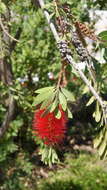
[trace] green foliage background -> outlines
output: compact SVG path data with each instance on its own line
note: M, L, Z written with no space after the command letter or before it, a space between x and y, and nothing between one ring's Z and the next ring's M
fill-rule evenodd
M33 138L32 133L32 124L33 114L36 108L31 104L33 104L35 97L34 91L39 88L46 86L51 86L57 82L58 73L60 70L60 56L58 51L56 45L55 41L44 17L43 12L39 9L37 3L35 6L35 1L22 0L12 1L5 0L0 2L0 13L5 14L7 6L12 11L12 17L8 24L10 27L10 32L12 36L15 36L17 29L20 27L22 31L19 41L16 46L12 54L9 58L9 62L12 66L14 78L14 84L10 86L5 86L0 80L0 124L2 124L7 109L6 102L8 99L8 94L9 90L11 90L15 99L17 102L17 109L15 117L13 121L12 121L8 130L2 139L0 139L0 176L1 189L5 190L9 189L10 190L14 189L19 190L29 189L31 184L32 189L36 187L36 183L35 176L33 172L40 159L35 152L39 142ZM83 6L86 1L82 1L75 0L71 1L61 0L61 2L67 2L71 5L72 11L75 16L82 21L90 21L88 13L88 9L94 8L103 10L107 8L107 4L104 0L91 1L91 0L87 2L87 9ZM101 65L97 63L96 67L98 72L98 81L101 91L104 96L107 92L106 80L107 72L106 63L105 65ZM81 80L77 75L77 82L73 81L73 80L68 84L67 88L74 93L78 100L78 98L82 97L85 88L86 88ZM3 44L2 39L2 35L0 35L0 39L2 47L3 47L0 58L3 58L7 53L7 49L6 44ZM23 79L25 76L29 76L26 84L22 85L18 79L19 78ZM104 56L106 59L107 53L107 49L104 45L99 45L98 49L105 48ZM33 83L32 77L38 74L39 80L37 83ZM69 77L73 78L75 76L75 72L71 72L71 68L68 67L69 73ZM53 81L48 78L48 72L53 72L54 76ZM88 91L88 97L90 97L90 93ZM101 81L103 77L103 86ZM52 1L46 0L47 3Z

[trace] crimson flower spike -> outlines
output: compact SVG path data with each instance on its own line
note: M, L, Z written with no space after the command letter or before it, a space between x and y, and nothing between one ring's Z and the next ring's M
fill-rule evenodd
M44 144L51 146L58 144L61 144L59 143L63 142L65 136L66 130L67 117L65 113L62 109L61 107L59 108L61 112L61 118L59 119L56 118L54 112L50 113L46 114L48 115L42 116L45 110L40 110L40 109L35 112L34 116L33 125L33 129L34 135L38 137L42 140L43 140Z

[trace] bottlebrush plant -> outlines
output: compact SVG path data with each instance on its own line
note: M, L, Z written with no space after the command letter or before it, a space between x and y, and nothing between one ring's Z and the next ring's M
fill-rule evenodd
M60 108L59 109L61 113L61 118L59 119L56 118L54 112L46 114L46 116L42 116L43 112L44 114L45 109L43 110L38 109L35 113L34 118L34 130L35 134L43 140L44 144L46 144L52 146L56 144L58 144L62 142L64 138L66 129L66 126L67 118L64 111Z
M56 87L47 87L36 91L37 95L38 94L34 101L34 105L36 104L37 108L35 113L33 125L34 133L43 141L45 145L52 147L57 144L61 143L64 138L65 133L66 129L65 127L66 121L65 116L72 117L71 113L68 106L68 101L74 101L74 98L72 94L64 88L68 82L66 72L67 65L71 66L72 74L73 72L82 79L85 84L88 91L84 90L86 94L90 91L92 95L86 106L88 106L95 102L96 106L93 116L98 124L98 131L101 131L100 137L96 138L94 144L95 148L97 148L100 156L103 157L107 155L107 142L106 138L107 130L107 102L102 97L104 85L104 81L102 84L102 75L100 75L100 68L98 72L98 61L91 55L87 49L87 43L85 37L92 39L93 41L106 44L107 42L106 38L102 39L101 40L101 36L96 36L86 24L82 23L73 15L70 4L57 1L56 0L51 3L45 5L44 0L38 0L40 6L42 10L43 8L44 15L49 25L57 44L57 47L60 53L61 60L62 66L61 70L59 74L58 81ZM79 66L81 62L84 66L83 70ZM51 22L53 18L54 22ZM47 158L44 155L43 158ZM103 132L103 138L102 135L102 130ZM103 34L105 36L106 32ZM61 127L55 127L60 126Z
M75 98L73 94L66 89L62 87L58 86L57 87L51 86L53 87L46 87L35 91L37 94L36 98L34 98L34 103L32 104L36 106L36 110L34 115L33 126L33 134L40 139L44 143L46 150L46 157L44 155L44 159L42 157L42 162L47 157L47 151L46 144L49 148L49 150L52 149L54 150L50 152L56 151L52 148L55 148L57 145L62 143L65 137L66 132L67 128L67 118L72 118L72 114L68 106L68 101L75 101ZM54 163L56 161L52 158L52 154L51 156L52 160L50 162ZM56 155L55 158L56 160ZM44 150L43 153L44 154Z

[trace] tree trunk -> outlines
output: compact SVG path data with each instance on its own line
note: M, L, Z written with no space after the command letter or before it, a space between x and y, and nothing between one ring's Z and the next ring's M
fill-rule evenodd
M13 78L14 80L14 76L12 70L12 65L10 59L11 54L14 49L15 49L16 43L16 42L10 40L9 36L6 34L2 27L1 26L2 35L1 33L2 38L2 42L4 49L2 49L2 45L1 44L1 49L3 52L3 57L1 57L0 62L0 79L4 84L4 85L8 86L8 105L5 106L9 107L7 109L6 115L5 113L4 119L0 128L0 138L3 137L3 136L7 130L9 126L11 121L14 119L15 111L17 106L16 105L16 101L15 101L11 91L10 92L9 86L13 85L14 83ZM7 33L10 33L10 26L8 25L8 21L10 21L10 11L8 7L7 10L6 14L2 16L2 23ZM17 32L15 37L20 38L21 31L22 31L20 27Z

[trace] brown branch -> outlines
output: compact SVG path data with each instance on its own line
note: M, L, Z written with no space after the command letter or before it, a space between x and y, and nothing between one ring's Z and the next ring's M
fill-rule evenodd
M10 42L10 38L10 37L8 32L10 28L9 27L7 23L6 27L5 31L4 32L3 23L0 22L0 26L2 27L3 32L2 39L5 45L6 43L7 47L6 47L8 51L5 52L5 56L1 58L0 63L0 80L2 80L5 86L6 84L8 87L13 84L13 80L14 76L12 70L12 66L10 61L10 57L11 53L15 48L16 44L17 44L18 40L14 40L12 37L11 39L14 41ZM4 117L4 119L0 127L0 138L2 138L10 125L10 123L14 118L16 107L16 101L15 101L13 96L10 90L9 89L8 107L7 111ZM18 30L15 37L18 39L20 38L21 33L21 29ZM5 19L4 21L6 24L8 19L9 19L8 14L8 10L9 12L8 8L7 11L5 15ZM3 51L2 48L1 46L1 51Z
M15 111L16 107L16 102L13 97L13 96L9 90L9 97L8 108L6 113L4 117L3 123L1 124L0 131L0 138L3 137L3 136L7 130L10 124L10 123L14 118ZM12 68L11 64L7 62L7 59L3 59L2 61L2 65L1 65L0 66L0 68L2 71L1 70L0 71L2 75L1 76L1 80L2 80L4 84L9 86L13 84L13 77ZM3 67L1 68L1 66Z
M12 95L10 93L9 101L9 105L8 110L4 118L4 120L0 128L0 138L3 137L3 136L7 130L10 124L10 123L14 118L15 111L16 103Z

